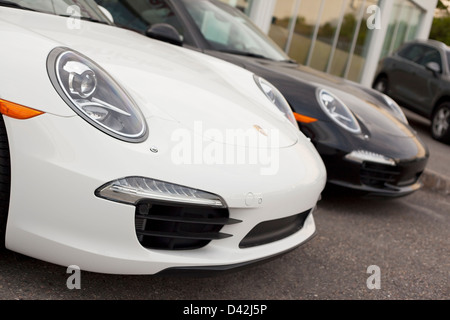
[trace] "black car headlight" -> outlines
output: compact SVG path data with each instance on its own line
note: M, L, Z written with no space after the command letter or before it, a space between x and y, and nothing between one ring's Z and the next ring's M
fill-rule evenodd
M104 70L90 59L75 51L65 48L56 48L49 55L47 63L48 72L53 85L64 101L81 117L95 127L113 137L128 142L141 142L145 140L148 134L145 120L139 108L120 85Z
M258 76L254 75L254 79L258 86L263 92L266 96L278 109L297 129L299 128L291 107L282 94L276 87L266 80Z
M335 122L340 126L345 129L353 133L357 134L361 133L361 129L359 124L355 117L348 107L337 97L333 94L326 90L322 89L317 91L317 97L319 104L325 113Z
M384 94L382 94L382 95L392 114L398 119L402 122L406 124L409 124L407 119L404 113L400 107L393 99L388 96Z

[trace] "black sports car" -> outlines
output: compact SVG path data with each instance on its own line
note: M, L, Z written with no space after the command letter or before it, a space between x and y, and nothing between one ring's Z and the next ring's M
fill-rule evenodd
M268 80L282 92L293 109L300 128L305 135L310 137L322 157L327 169L329 183L360 190L372 194L386 196L403 196L418 190L421 185L419 179L425 168L429 155L428 149L420 140L408 123L402 111L394 101L385 95L361 85L322 73L300 65L293 61L263 33L240 11L230 6L214 0L96 0L98 4L107 9L117 25L135 30L153 38L194 49L241 66Z

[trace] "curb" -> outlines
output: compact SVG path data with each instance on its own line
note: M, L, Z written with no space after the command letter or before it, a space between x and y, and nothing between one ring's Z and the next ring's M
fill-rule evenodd
M426 189L445 195L450 195L450 178L440 174L428 169L426 169L421 178L421 181L423 185L423 188Z

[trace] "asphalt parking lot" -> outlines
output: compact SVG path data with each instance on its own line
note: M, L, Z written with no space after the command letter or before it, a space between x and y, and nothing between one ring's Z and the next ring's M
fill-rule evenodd
M432 139L430 132L430 128L431 122L427 119L416 114L406 109L403 109L411 125L418 133L421 138L430 149L430 157L429 162L427 168L432 171L441 175L446 179L450 179L450 169L448 161L449 154L450 150L450 146L443 144Z
M81 289L69 290L65 284L69 275L64 268L2 250L0 257L0 299L141 299L234 300L238 299L271 300L296 300L313 299L322 300L361 299L376 300L407 299L450 300L450 251L450 196L440 190L428 187L408 197L390 200L368 199L354 196L338 190L327 190L315 214L317 226L317 236L305 245L281 257L263 264L235 272L211 276L122 276L81 272ZM449 146L438 143L429 138L426 120L412 116L411 123L429 146L432 154L428 169L444 177L450 177L448 165ZM372 274L367 272L370 266L376 266L379 271L379 288L368 288L367 281Z

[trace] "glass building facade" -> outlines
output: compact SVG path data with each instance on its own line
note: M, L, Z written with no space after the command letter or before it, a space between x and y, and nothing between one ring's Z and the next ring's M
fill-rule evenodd
M415 39L421 22L424 11L422 10L409 0L394 0L394 5L390 19L388 29L384 43L381 58L385 57L397 49L403 43Z
M253 8L259 1L264 1L273 10L267 30L268 35L292 58L300 63L321 71L361 83L368 63L377 64L378 60L393 52L403 43L417 38L419 31L423 29L425 10L413 0L221 0L239 8L250 16ZM436 0L428 0L428 6L434 11ZM371 53L374 48L378 50L376 61ZM378 35L382 25L384 29L383 36Z
M366 11L370 6L379 4L377 0L278 0L273 21L269 34L291 57L300 63L311 67L315 69L353 80L358 81L365 61L365 56L370 39L372 30L367 27L367 20L369 16ZM292 10L285 10L290 6Z
M251 6L252 4L252 0L220 0L223 2L233 6L240 9L242 11L248 15L250 15Z

